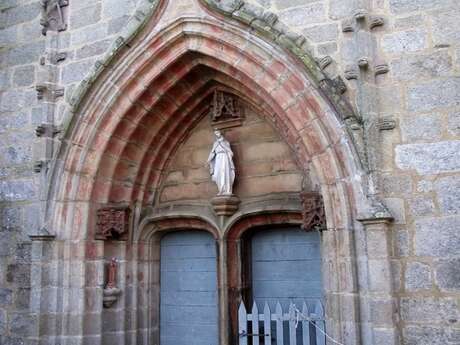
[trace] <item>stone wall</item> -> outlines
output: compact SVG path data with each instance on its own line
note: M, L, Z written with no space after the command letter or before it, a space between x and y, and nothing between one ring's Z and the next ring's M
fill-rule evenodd
M331 56L334 61L325 67L327 74L343 76L348 88L346 95L368 126L387 118L396 123L396 128L382 131L379 135L366 138L369 147L370 167L378 182L374 193L382 196L396 218L392 230L393 248L392 265L397 296L402 343L409 345L432 344L457 344L460 340L459 322L460 272L460 215L460 33L458 4L456 0L253 0L279 15L281 21L306 37L316 58ZM47 160L54 141L34 135L36 127L43 123L61 124L64 108L74 89L90 70L97 59L105 53L136 8L136 0L70 0L70 5L62 8L69 28L56 35L50 31L46 37L41 34L39 1L5 0L0 3L0 188L1 218L0 253L0 344L11 344L36 331L38 325L33 313L35 306L30 304L31 281L29 267L31 256L28 234L37 233L40 222ZM370 16L382 16L384 24L369 30L366 24L353 18L360 8ZM50 85L42 99L38 99L37 85ZM50 58L53 53L66 53L57 61ZM360 58L367 58L367 66L358 67ZM64 96L49 92L64 87ZM354 31L343 32L351 20ZM39 162L44 162L45 166L35 171ZM45 63L39 64L44 55Z

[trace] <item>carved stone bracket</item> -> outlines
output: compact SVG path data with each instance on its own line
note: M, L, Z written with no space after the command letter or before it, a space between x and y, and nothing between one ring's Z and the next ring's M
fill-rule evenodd
M218 216L230 216L234 214L238 209L239 208L240 200L237 196L233 195L227 195L229 196L223 195L225 196L218 196L214 197L211 201L214 211Z
M120 208L112 207L114 208L103 208L97 211L97 218L96 239L107 240L113 239L118 240L127 240L129 231L129 223L130 209L126 207Z
M380 131L381 130L394 130L392 129L396 128L396 120L392 117L384 117L380 119L379 119L377 124Z
M220 90L214 91L212 102L211 102L209 114L212 122L212 126L216 129L224 129L239 126L242 124L243 118L243 113L242 108L239 101L235 96Z
M57 99L56 98L64 96L64 88L60 87L58 87L50 83L42 83L44 84L40 84L36 85L37 97L40 101L44 99L53 102Z
M53 65L57 65L60 62L64 61L67 57L67 52L60 52L55 51L44 54L40 58L40 65L44 65L48 62Z
M67 29L67 25L64 18L63 7L70 5L69 4L69 0L41 0L42 12L42 17L39 23L43 26L42 33L44 35L46 35L48 31L63 31Z
M322 196L317 192L302 192L300 195L301 199L303 220L302 228L306 230L313 230L317 229L322 230L326 229L326 220L324 206Z
M342 32L346 33L349 32L353 32L356 30L359 23L363 23L361 25L368 28L368 30L372 30L377 27L382 26L386 23L383 17L378 15L369 15L365 9L359 9L355 11L353 16L346 18L342 20Z
M44 123L39 125L35 128L35 133L37 137L53 137L60 133L61 132L61 128L51 124Z

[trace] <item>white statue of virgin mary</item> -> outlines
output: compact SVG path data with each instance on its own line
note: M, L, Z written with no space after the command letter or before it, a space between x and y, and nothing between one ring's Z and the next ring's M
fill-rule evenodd
M219 196L232 195L233 184L235 179L235 167L233 161L233 153L229 143L223 136L219 130L214 131L216 138L208 159L208 163L212 180L217 184Z

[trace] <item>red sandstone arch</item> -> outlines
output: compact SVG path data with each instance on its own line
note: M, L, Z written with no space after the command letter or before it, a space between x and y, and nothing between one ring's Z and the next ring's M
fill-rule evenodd
M366 199L356 177L363 178L359 161L339 115L309 78L303 64L287 53L254 35L248 35L239 24L222 26L220 21L188 18L176 22L159 32L150 40L140 39L100 76L97 85L91 89L74 117L58 159L64 163L53 172L62 187L54 191L54 229L80 229L72 238L86 236L89 209L105 203L151 204L155 199L155 192L173 152L198 120L201 114L199 110L210 91L217 85L224 85L256 106L275 127L295 152L297 159L305 169L310 163L320 180L330 228L349 228L351 216L357 212L350 205L349 200Z

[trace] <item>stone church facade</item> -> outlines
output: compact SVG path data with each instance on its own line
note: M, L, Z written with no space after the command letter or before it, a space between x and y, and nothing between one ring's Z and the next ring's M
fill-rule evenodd
M295 246L298 234L313 234L318 239L317 270L293 271L297 277L307 276L316 282L324 309L327 344L370 345L460 345L460 15L457 0L1 0L0 13L0 344L115 344L168 344L165 299L181 284L202 281L191 267L188 280L173 270L170 286L165 262L183 250L168 251L167 245L186 246L200 234L208 235L213 271L216 345L237 344L241 335L238 329L238 306L256 299L255 266L252 256L258 236L289 228L298 230L284 246ZM218 128L232 147L236 178L232 195L218 197L206 163ZM180 332L171 336L179 345L189 331L184 321ZM189 266L204 267L203 262L190 257ZM173 235L193 234L177 242ZM268 271L282 267L275 261Z

